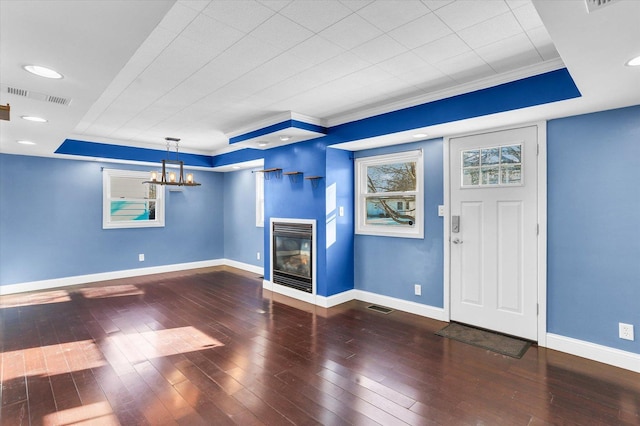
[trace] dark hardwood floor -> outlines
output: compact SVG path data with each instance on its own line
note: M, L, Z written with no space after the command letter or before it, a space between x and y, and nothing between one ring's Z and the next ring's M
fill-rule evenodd
M398 424L423 425L538 425L543 424L640 425L640 374L538 347L531 347L522 359L510 358L434 335L444 323L397 311L386 315L367 309L368 304L354 301L329 309L318 308L263 290L256 275L224 267L141 277L0 298L2 377L0 417L2 425L137 424L227 425Z

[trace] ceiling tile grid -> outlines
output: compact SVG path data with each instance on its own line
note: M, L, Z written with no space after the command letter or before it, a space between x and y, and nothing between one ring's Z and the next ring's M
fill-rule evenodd
M328 118L373 108L405 98L410 99L557 58L553 44L530 0L374 0L256 1L252 0L214 1L180 0L173 5L115 78L75 127L74 133L95 139L104 138L154 143L159 133L179 124L178 117L190 125L180 127L186 132L191 128L208 129L202 133L191 132L183 146L214 151L225 147L227 141L220 135L233 131L238 124L248 125L257 116L291 110L301 114Z

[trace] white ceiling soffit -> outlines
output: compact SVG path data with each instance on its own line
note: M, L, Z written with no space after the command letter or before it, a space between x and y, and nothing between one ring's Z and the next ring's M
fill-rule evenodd
M230 151L227 135L289 110L317 118L331 125L500 83L566 65L584 97L519 111L516 116L506 113L470 120L476 126L506 124L505 120L539 119L630 105L638 102L638 71L619 66L638 46L640 1L619 0L588 15L584 1L490 0L484 1L414 0L218 1L99 1L50 0L46 1L0 1L0 84L71 100L66 107L2 91L1 103L12 103L12 122L0 122L0 152L50 156L66 138L129 146L163 148L165 136L181 137L181 151L207 153ZM31 63L48 66L64 74L63 80L47 80L26 73L21 66ZM21 115L42 115L50 121L40 126L17 119ZM28 147L14 143L19 139L31 139L38 145Z

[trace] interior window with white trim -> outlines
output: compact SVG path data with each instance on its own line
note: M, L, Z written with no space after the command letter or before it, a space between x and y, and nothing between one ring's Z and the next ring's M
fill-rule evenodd
M400 153L375 156L356 159L356 234L413 238L424 238L423 199L423 161L421 149Z
M124 228L157 227L164 227L164 186L144 182L149 180L149 172L144 172L114 169L103 169L103 229Z

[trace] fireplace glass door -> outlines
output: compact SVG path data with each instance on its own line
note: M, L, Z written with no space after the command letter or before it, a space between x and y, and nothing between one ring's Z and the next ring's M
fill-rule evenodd
M308 224L286 223L273 223L273 282L310 293L312 292L312 225Z

